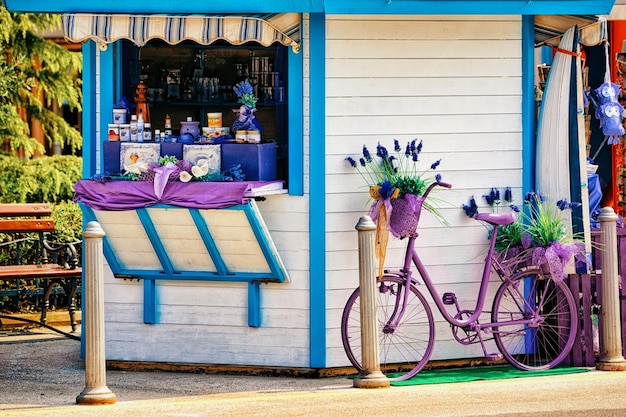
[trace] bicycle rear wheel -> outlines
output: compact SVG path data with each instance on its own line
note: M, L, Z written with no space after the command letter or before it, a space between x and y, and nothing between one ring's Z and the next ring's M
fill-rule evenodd
M492 322L497 324L494 327L494 336L497 347L510 364L521 370L536 370L553 368L562 362L569 353L574 343L577 334L578 316L574 299L565 282L556 282L547 276L543 277L538 268L531 268L518 273L502 283L495 296L492 311Z
M409 379L421 370L428 361L433 349L435 332L434 322L432 312L423 295L412 284L408 296L406 308L398 324L394 327L391 321L401 309L406 289L405 280L396 276L384 276L377 284L377 314L381 370L393 380L400 380ZM357 370L362 371L361 340L360 291L358 287L349 298L343 312L341 327L343 346L350 361Z

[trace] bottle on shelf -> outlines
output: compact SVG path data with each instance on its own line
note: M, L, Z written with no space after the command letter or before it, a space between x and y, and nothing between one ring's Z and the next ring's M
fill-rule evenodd
M170 138L172 135L172 125L171 118L169 114L166 114L165 121L164 131L165 135L166 138Z
M155 129L154 132L154 141L156 142L160 142L161 134L161 133L160 129Z
M154 140L152 133L151 124L152 123L145 123L144 126L144 142L153 142Z
M140 142L144 142L144 134L145 126L144 119L142 114L139 114L137 120L137 141Z
M137 132L137 124L138 120L136 115L131 115L130 128L130 141L132 142L136 142L138 141Z

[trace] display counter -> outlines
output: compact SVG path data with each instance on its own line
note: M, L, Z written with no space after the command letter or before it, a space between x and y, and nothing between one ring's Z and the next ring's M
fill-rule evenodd
M144 323L158 323L157 300L157 281L162 280L221 281L246 283L248 287L248 325L254 327L260 326L260 284L270 282L282 283L288 280L288 275L261 215L253 195L261 190L274 188L270 192L277 192L281 181L221 182L171 182L166 185L160 199L155 196L153 183L146 181L116 181L98 182L91 180L81 180L75 186L75 200L82 205L85 221L98 221L105 232L103 243L104 254L115 278L144 280Z

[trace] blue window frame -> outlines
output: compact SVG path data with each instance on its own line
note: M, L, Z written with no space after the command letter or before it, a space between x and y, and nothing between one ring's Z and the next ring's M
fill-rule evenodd
M261 47L252 45L238 46L227 45L202 47L197 45L172 46L163 44L151 44L141 49L127 41L117 41L115 46L101 52L101 89L107 89L102 93L101 110L101 133L100 141L106 141L106 125L112 122L112 109L124 96L132 102L135 87L141 78L148 79L158 77L165 68L156 66L176 66L170 56L182 55L195 60L194 51L204 54L223 55L231 58L230 62L247 62L240 57L256 54L261 57L269 57L272 71L253 75L249 65L243 65L243 69L248 68L247 73L253 82L258 82L260 76L265 77L279 73L278 85L258 92L259 100L257 115L258 120L272 115L270 137L277 142L277 171L279 179L285 180L290 195L303 195L303 118L302 53L296 53L289 47L283 46ZM232 119L231 109L237 107L236 98L224 96L216 100L203 102L195 100L184 101L179 97L169 102L165 101L153 102L151 106L152 122L152 129L160 129L165 112L177 114L178 119L185 120L184 116L189 115L204 123L206 113L212 111L222 111L225 120ZM237 69L233 65L231 77L225 75L229 68L223 69L212 68L215 74L221 74L224 88L220 93L226 95L232 93L232 86L235 82ZM156 61L150 51L157 51L168 58ZM169 48L173 48L170 53L166 52ZM270 83L264 78L265 85ZM85 97L91 96L87 91ZM174 120L173 127L178 124ZM223 126L228 126L226 120ZM268 101L268 89L270 94Z

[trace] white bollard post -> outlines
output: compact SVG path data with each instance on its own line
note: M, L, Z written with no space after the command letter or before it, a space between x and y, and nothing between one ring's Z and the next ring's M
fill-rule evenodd
M93 221L88 223L83 233L84 239L84 263L83 268L84 272L84 303L83 308L85 355L85 377L86 385L82 392L76 397L76 403L82 405L95 405L112 404L116 402L116 397L109 389L106 384L105 338L104 325L103 247L102 238L105 234L99 223Z
M601 257L602 267L601 273L602 281L602 301L601 312L603 323L602 339L603 343L603 351L596 366L597 370L612 371L626 371L626 361L622 355L621 325L619 299L619 283L616 222L619 218L611 207L603 207L598 218L601 224L600 237L602 253Z
M369 216L362 216L356 226L358 231L359 247L360 300L360 309L362 348L362 370L353 382L353 386L359 388L381 388L390 387L390 381L380 370L379 348L376 309L376 292L375 253L374 246L376 225Z

